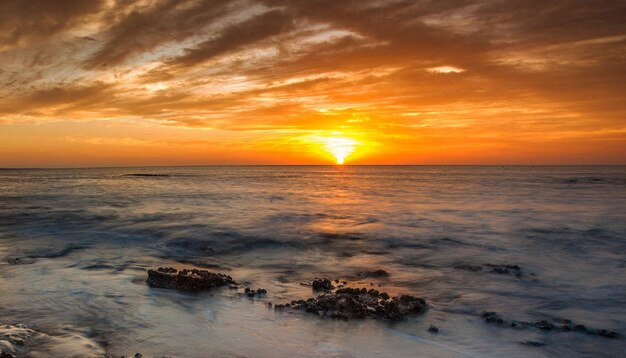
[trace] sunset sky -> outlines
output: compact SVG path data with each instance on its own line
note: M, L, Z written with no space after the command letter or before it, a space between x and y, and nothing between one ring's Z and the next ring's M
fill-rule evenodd
M345 164L626 164L626 1L339 1L232 1L210 0L187 1L77 0L1 0L0 9L0 167L243 164L333 164L345 158Z

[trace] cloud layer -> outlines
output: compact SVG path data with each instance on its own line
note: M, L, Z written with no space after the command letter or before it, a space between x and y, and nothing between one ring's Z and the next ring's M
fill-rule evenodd
M323 163L301 138L344 135L364 144L353 163L624 163L626 148L626 4L622 1L384 1L312 1L131 0L31 1L5 0L0 3L0 140L0 166L23 165L155 164L168 153L167 164L237 163ZM49 161L39 156L43 147L54 156ZM68 156L79 156L76 162L68 162ZM104 160L100 151L111 153Z

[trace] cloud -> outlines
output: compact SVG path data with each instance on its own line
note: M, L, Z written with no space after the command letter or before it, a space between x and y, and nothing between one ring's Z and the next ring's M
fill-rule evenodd
M0 2L0 114L3 125L26 120L37 122L132 119L133 124L167 128L205 129L255 133L277 131L286 139L295 130L301 135L336 128L375 136L388 145L416 146L417 137L436 148L445 147L455 135L467 139L488 137L501 144L516 138L584 138L595 132L594 138L623 136L626 113L626 33L623 22L626 6L622 1L479 1L457 0L431 1L377 1L197 0L185 2L170 0L138 1L7 1Z
M29 40L39 40L43 41L58 33L72 28L89 20L91 15L102 9L104 0L70 0L58 1L36 0L23 1L17 0L2 0L0 4L0 49L13 46L26 45Z

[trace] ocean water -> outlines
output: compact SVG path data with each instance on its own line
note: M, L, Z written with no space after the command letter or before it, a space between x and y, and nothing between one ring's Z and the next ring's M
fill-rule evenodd
M0 328L0 347L31 357L121 355L192 357L288 357L299 356L382 357L623 356L626 346L626 167L622 166L365 166L239 166L235 167L166 167L87 169L0 170ZM316 296L309 287L299 284L316 277L345 280L351 285L373 287L394 295L406 293L425 298L430 306L426 313L397 322L370 320L337 321L299 312L276 312L266 307L267 302L279 303ZM147 269L161 266L200 267L227 274L249 286L266 288L270 293L262 299L241 298L227 288L194 294L151 288L145 282ZM591 329L609 329L622 336L616 340L579 332L546 331L534 328L519 329L483 322L482 311L495 311L506 320L532 321L568 319ZM491 273L490 265L519 265L522 275ZM366 279L359 273L383 268L390 276ZM2 338L9 334L27 338L22 347ZM427 332L430 324L439 328L438 335Z

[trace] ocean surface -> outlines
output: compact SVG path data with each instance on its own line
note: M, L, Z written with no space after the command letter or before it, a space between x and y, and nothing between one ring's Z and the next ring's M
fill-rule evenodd
M31 357L121 355L192 357L316 357L495 357L560 356L619 357L626 349L626 166L237 166L233 167L174 167L24 170L0 170L0 347ZM277 312L266 307L267 302L282 303L317 295L299 283L322 276L388 292L423 297L430 305L428 312L396 322L373 320L332 320L301 312ZM242 298L227 288L194 294L147 287L146 270L161 266L198 267L228 274L241 283L270 291L265 299ZM504 320L557 322L566 319L591 329L607 329L618 333L621 338L611 339L589 333L512 327L483 321L482 311L496 311ZM513 274L493 272L491 265L518 265ZM363 277L363 271L387 270L389 277ZM26 339L23 345L9 342L7 334ZM439 334L427 332L431 324L439 328Z

